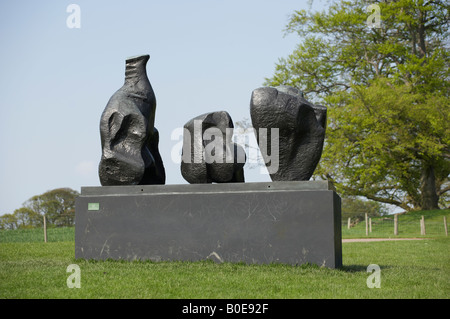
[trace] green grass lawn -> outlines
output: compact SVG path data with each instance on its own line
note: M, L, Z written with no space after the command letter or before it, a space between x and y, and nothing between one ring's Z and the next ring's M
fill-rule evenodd
M44 243L43 229L0 230L0 299L36 299L59 298L69 299L90 298L154 298L158 299L193 298L213 298L252 299L279 298L296 299L300 298L317 299L321 298L406 299L420 298L427 299L448 299L450 295L450 261L449 248L450 240L443 232L443 216L449 216L450 210L413 212L399 216L399 237L425 237L430 238L416 241L398 241L343 244L343 268L336 270L311 265L293 266L279 264L265 265L251 265L231 263L216 264L210 261L200 262L162 262L90 261L74 259L74 228L48 228L48 242ZM368 237L393 237L393 224L381 219L373 219L373 231ZM381 267L381 288L368 288L366 282L369 275L367 268L372 263ZM70 264L78 264L81 272L81 288L68 288L67 279L72 274L66 271ZM343 238L366 237L364 222L348 230L342 226ZM427 236L420 236L420 216L425 216L427 227ZM442 228L433 233L432 228L434 222Z
M216 264L210 261L200 262L163 262L87 261L74 259L74 242L27 243L21 242L0 243L0 298L36 299L57 298L71 299L76 298L168 298L200 298L204 299L213 298L276 298L341 298L410 299L414 298L433 299L448 299L450 295L450 261L449 250L450 238L436 238L416 241L399 241L343 244L343 268L338 270L318 267L313 265L293 266L279 264L265 265L251 265L231 263ZM378 264L381 269L381 288L368 288L366 282L369 275L366 268L370 264ZM81 288L68 288L67 280L71 273L65 271L70 264L77 264L80 268Z

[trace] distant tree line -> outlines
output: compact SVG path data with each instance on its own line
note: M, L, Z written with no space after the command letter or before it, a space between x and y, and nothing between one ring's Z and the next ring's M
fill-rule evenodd
M342 197L341 212L341 216L343 221L347 221L349 217L352 221L357 223L364 220L366 213L370 217L376 217L385 216L391 213L385 204L379 202L352 197Z
M75 199L80 194L76 191L69 188L58 188L46 192L40 195L35 195L25 202L22 207L17 209L11 214L5 214L0 217L0 229L19 229L41 227L43 226L44 218L45 215L47 227L56 227L73 226L75 221Z

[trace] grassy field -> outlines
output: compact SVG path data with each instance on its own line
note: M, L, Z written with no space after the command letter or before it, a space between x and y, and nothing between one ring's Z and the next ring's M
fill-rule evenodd
M115 299L128 298L139 299L143 298L168 299L191 298L212 299L267 299L335 299L448 299L450 295L450 240L441 230L435 234L427 233L427 239L411 241L361 242L343 243L343 268L336 270L311 265L293 266L279 264L263 265L249 265L237 263L190 262L98 261L74 260L74 228L50 228L48 232L48 242L44 244L42 229L0 231L0 299L74 299L89 298L96 299L111 298ZM419 220L423 214L427 222L439 222L449 209L435 213L429 212L408 213L399 217L399 237L420 237ZM367 279L372 274L366 271L370 263L380 266L381 288L368 288ZM66 270L71 263L79 266L81 288L68 288L67 279L72 273ZM360 223L347 232L343 226L343 238L365 237L365 223ZM384 232L377 228L375 233L376 222L386 222L375 219L370 237L394 237L389 226Z
M0 298L36 299L57 298L115 298L207 298L276 298L341 298L410 299L414 298L433 299L447 299L450 295L450 261L449 250L450 238L437 238L428 240L379 242L373 243L343 243L343 268L338 270L323 268L314 265L292 266L279 264L265 265L250 265L231 263L216 264L210 261L200 262L152 262L96 261L74 260L74 242L24 243L0 243ZM381 288L368 288L366 283L370 273L366 272L369 264L376 264L380 267ZM80 288L68 288L67 279L72 273L67 271L67 267L72 264L77 264L80 268Z

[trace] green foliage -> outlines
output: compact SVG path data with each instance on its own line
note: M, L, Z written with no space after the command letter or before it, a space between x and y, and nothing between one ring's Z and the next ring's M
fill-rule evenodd
M375 78L381 76L395 79L401 83L408 83L425 92L438 91L448 94L449 82L449 73L448 69L449 55L445 43L448 36L449 19L448 17L449 5L442 1L435 1L424 6L423 1L405 0L382 2L376 3L380 7L381 21L381 28L368 28L367 21L369 15L366 11L369 2L362 0L353 0L349 1L333 1L327 11L319 12L297 11L292 15L286 28L286 33L296 33L303 39L296 49L287 59L281 58L276 67L275 76L266 80L266 84L273 85L287 84L299 87L309 99L321 101L333 92L349 89L351 84L366 85Z
M0 217L0 229L14 229L18 228L18 221L14 214L5 214L1 216Z
M297 11L292 15L286 28L286 32L299 34L301 42L292 54L279 60L272 78L266 80L266 85L290 85L300 88L309 100L328 106L328 127L323 156L315 176L333 180L339 192L349 196L363 196L369 199L399 206L406 210L448 207L450 186L449 100L450 84L450 57L448 45L449 25L449 4L443 1L422 1L406 0L375 2L380 7L381 21L380 28L368 28L367 21L370 13L366 12L368 2L360 0L333 1L326 12Z
M320 166L316 173L336 182L338 188L343 194L364 196L368 198L399 206L406 210L422 208L421 180L424 167L430 166L434 167L435 184L438 190L448 189L448 175L450 171L450 163L445 156L450 140L450 129L449 122L450 106L447 98L434 94L429 95L414 93L405 85L394 85L386 79L376 79L368 87L354 86L354 91L343 91L328 97L334 106L329 109L329 125L326 144ZM445 208L448 197L442 196L441 202Z

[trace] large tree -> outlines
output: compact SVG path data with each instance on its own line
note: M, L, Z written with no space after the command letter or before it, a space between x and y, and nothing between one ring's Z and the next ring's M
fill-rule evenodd
M448 38L449 32L449 4L445 1L405 0L380 2L374 1L350 0L334 2L323 12L297 11L291 16L286 31L300 35L301 42L292 54L278 61L274 76L266 80L266 84L274 86L282 84L294 86L302 90L307 98L328 107L328 119L327 136L322 159L315 176L332 180L343 195L360 196L401 207L406 210L417 209L434 209L448 205L450 187L449 176L450 171L449 76L450 59Z

